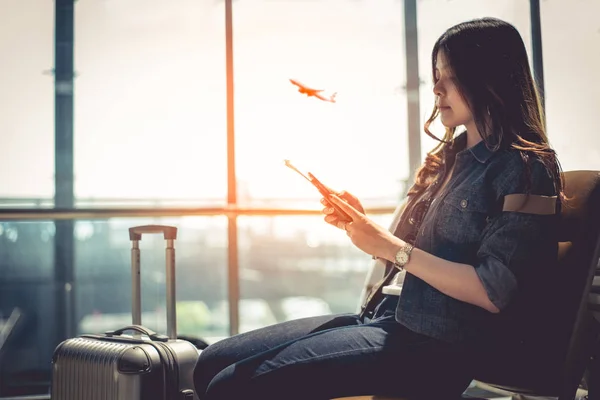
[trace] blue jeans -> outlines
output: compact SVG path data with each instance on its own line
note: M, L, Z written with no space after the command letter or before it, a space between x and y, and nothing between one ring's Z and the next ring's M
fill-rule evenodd
M358 315L346 314L305 318L277 324L221 340L202 351L194 373L196 389L201 400L272 399L324 400L337 397L367 395L407 396L413 398L447 399L460 396L471 381L470 364L464 347L439 341L411 331L395 321L394 314L398 297L386 297L378 307L373 317L361 320Z

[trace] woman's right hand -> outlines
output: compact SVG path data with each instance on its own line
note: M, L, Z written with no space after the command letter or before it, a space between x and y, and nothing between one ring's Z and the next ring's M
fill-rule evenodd
M340 227L340 221L335 210L334 209L326 198L321 198L321 204L325 206L325 207L322 211L325 215L324 221L336 227ZM337 192L334 191L335 194L354 208L361 213L364 214L364 209L358 198L351 194L345 191Z

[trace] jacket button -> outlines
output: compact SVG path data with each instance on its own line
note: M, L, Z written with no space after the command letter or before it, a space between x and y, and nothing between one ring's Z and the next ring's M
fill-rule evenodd
M460 205L463 209L467 207L468 203L469 202L465 199L463 199L462 201L461 199Z
M409 223L412 225L416 224L415 223L415 219L412 217L409 218Z

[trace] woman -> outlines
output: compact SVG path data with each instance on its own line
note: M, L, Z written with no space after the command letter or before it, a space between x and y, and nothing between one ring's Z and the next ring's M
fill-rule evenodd
M290 321L228 338L203 350L195 371L196 387L201 399L326 399L367 394L407 396L413 398L449 398L464 391L472 379L472 348L494 344L505 321L515 322L535 304L528 296L535 291L535 276L539 274L538 266L551 269L556 261L556 214L562 192L559 163L547 140L540 104L522 39L514 26L497 19L485 18L458 24L444 33L435 44L431 55L436 104L424 130L431 136L429 125L439 116L446 130L443 140L428 155L417 175L398 225L393 233L370 221L356 197L344 192L322 200L326 222L345 230L352 242L364 252L387 261L386 277L367 300L360 315L333 315ZM406 274L400 296L385 293L396 274L405 269ZM341 221L328 202L335 203L351 216L352 221ZM526 329L518 329L520 337L502 336L503 343L527 339ZM467 130L455 135L461 125Z

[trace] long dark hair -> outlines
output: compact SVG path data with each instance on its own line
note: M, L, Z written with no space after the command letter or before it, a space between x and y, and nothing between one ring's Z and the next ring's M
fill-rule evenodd
M543 111L537 87L532 76L524 43L517 29L507 22L494 18L482 18L465 22L449 28L436 42L431 53L433 82L437 82L435 71L438 53L442 52L455 77L458 90L470 109L477 128L487 147L493 151L510 148L518 149L527 167L526 186L530 186L531 180L529 168L532 157L540 160L546 167L554 178L557 192L564 198L561 168L555 153L549 145L546 133ZM439 108L435 106L424 127L426 134L440 142L427 156L424 164L417 172L414 185L409 194L422 191L438 173L441 160L440 154L453 139L456 128L447 128L443 139L438 138L430 132L429 127L439 114Z

